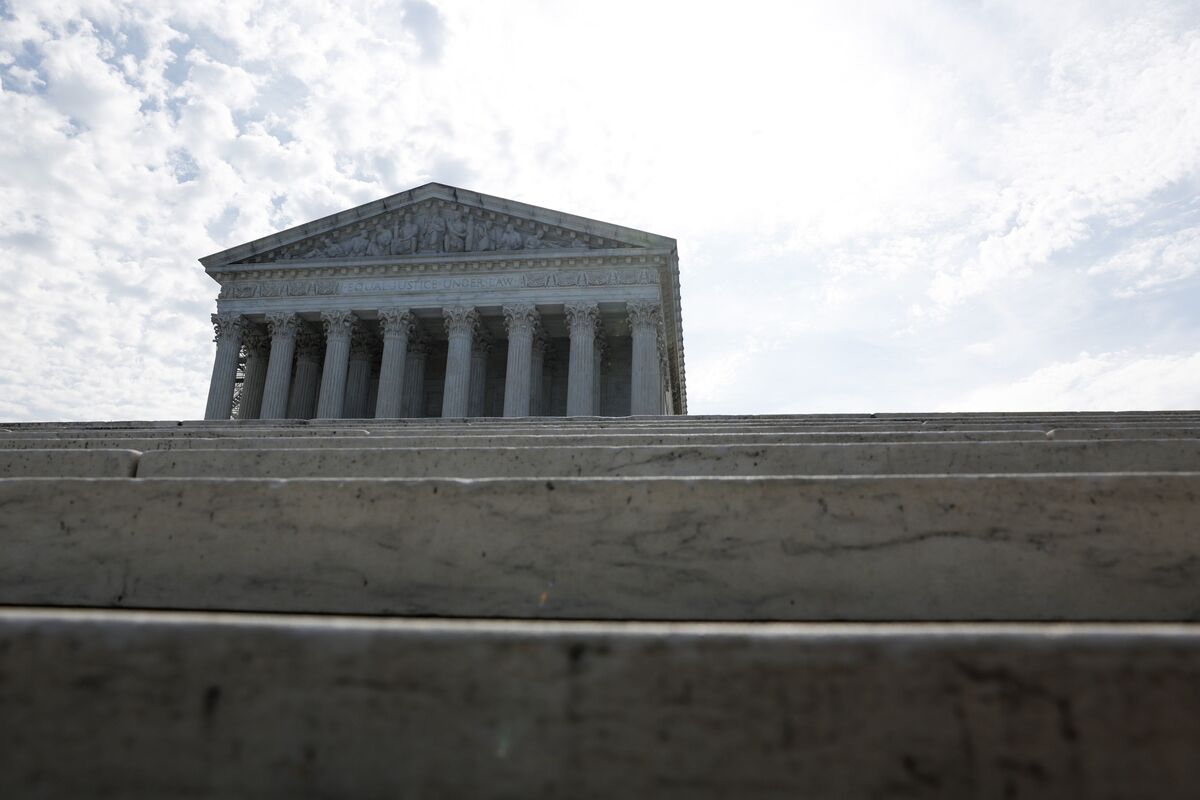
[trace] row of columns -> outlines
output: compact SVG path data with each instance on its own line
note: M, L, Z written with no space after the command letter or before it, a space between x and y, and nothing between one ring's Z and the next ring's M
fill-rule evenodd
M321 337L305 328L296 313L267 314L267 335L250 330L244 316L213 314L217 348L204 419L230 418L238 359L243 344L247 348L240 418L363 418L368 412L373 347L352 311L336 310L320 313L325 342L322 368ZM383 348L375 409L376 418L419 417L428 346L414 336L416 318L407 309L391 308L379 311ZM479 313L472 307L443 308L448 347L442 410L442 417L483 416L487 357L492 345L481 329ZM536 414L535 398L541 398L545 347L539 311L530 303L502 307L508 342L503 416L522 417ZM597 414L600 406L600 364L605 340L596 303L575 303L565 307L570 344L566 415L585 416ZM664 414L663 383L665 369L659 304L644 301L627 303L632 343L631 415Z

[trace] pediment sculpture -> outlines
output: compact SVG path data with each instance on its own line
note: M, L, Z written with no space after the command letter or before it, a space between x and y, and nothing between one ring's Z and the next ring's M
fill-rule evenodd
M595 249L630 247L625 243L607 238L577 232L539 222L443 201L429 201L379 215L251 257L242 263L259 263L267 261L445 254L554 249Z

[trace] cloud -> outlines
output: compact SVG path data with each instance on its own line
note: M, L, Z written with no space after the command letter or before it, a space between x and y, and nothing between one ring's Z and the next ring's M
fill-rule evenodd
M1200 406L1200 353L1174 355L1140 354L1128 351L1093 355L1082 353L1074 360L1047 365L1018 380L980 387L941 404L943 411L1034 411L1192 409Z

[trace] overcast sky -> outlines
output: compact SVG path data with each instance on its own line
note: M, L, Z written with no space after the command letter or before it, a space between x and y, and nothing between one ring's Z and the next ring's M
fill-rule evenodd
M195 260L202 255L433 180L671 236L679 241L690 412L737 413L1172 408L1200 408L1200 2L963 2L524 2L218 2L144 3L0 0L0 310L0 419L198 418L203 413L214 349L208 317L218 288Z

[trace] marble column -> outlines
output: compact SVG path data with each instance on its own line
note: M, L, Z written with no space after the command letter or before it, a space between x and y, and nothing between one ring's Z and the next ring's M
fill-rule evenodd
M257 419L260 415L270 351L270 338L262 332L248 328L243 335L243 344L246 354L241 399L238 411L238 418L242 420Z
M470 383L469 388L468 416L475 417L484 417L485 398L488 358L492 348L492 341L481 332L476 338L472 346Z
M598 324L594 348L593 388L592 413L598 417L601 413L602 385L602 366L605 353L607 349L607 341L602 327Z
M359 325L351 333L346 384L346 394L343 409L343 417L353 419L364 419L367 414L374 349L373 336Z
M232 314L212 314L210 318L214 328L217 347L204 418L208 420L229 420L231 415L238 361L245 324L243 316Z
M379 319L384 341L375 408L375 417L380 419L400 417L409 340L414 327L414 317L408 310L393 308L381 310Z
M296 337L301 325L301 319L294 313L275 313L267 315L268 327L271 337L271 347L260 416L261 419L277 419L284 418L287 410L291 381Z
M288 407L288 417L292 419L312 419L316 412L317 396L321 374L321 361L324 343L320 334L306 327L297 335L295 369Z
M321 317L326 337L326 350L318 400L317 417L324 419L338 419L343 415L351 332L358 319L352 312L340 310L322 313Z
M594 349L596 329L599 314L597 305L593 303L568 304L565 309L570 338L570 350L568 374L567 416L590 416L595 412L592 406L593 394Z
M476 309L465 307L452 307L443 310L448 340L448 349L442 411L442 418L466 417L468 409L472 353L473 345L479 322L479 317Z
M546 407L544 395L544 381L545 357L548 345L544 337L539 331L534 333L532 340L530 365L529 416L544 416L546 412Z
M531 399L534 395L533 366L533 341L538 328L540 318L535 305L503 306L504 324L508 334L508 345L503 413L503 417L523 417L532 416ZM536 389L540 391L542 381L538 380ZM539 357L539 370L542 365Z
M414 331L409 341L401 399L401 416L408 418L424 417L424 383L426 364L429 348L428 338L418 331Z
M661 365L658 340L661 317L661 308L659 304L646 301L627 302L627 309L631 328L632 346L631 389L631 403L630 414L635 415L658 415L662 413L662 388Z

